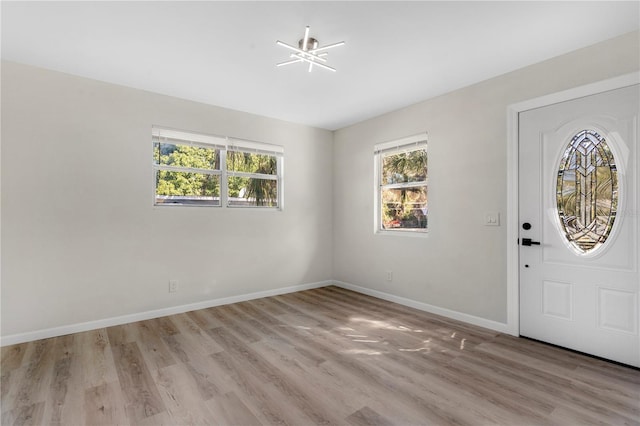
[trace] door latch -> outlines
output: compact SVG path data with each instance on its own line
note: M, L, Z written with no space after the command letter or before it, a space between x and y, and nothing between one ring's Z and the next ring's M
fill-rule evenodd
M536 241L532 241L532 239L528 238L522 238L522 245L525 246L540 245L541 243Z

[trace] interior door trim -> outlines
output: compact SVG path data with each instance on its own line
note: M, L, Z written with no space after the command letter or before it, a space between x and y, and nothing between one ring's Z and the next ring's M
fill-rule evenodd
M518 166L519 126L519 114L525 111L596 94L635 85L640 83L640 73L636 72L543 96L507 106L507 206L506 223L507 239L506 243L507 251L507 316L506 333L519 337L520 326L519 321L519 247L517 241L519 233L518 184L519 171Z

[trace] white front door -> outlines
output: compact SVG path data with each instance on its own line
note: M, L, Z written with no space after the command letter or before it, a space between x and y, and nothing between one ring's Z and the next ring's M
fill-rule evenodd
M640 189L638 127L640 85L627 87L519 113L519 223L520 335L547 342L634 366L640 367L639 264L639 218L638 193Z

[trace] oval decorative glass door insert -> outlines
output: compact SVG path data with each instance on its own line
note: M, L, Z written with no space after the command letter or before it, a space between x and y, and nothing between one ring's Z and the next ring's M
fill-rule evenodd
M557 211L561 228L568 243L580 254L591 253L603 245L609 236L615 220L618 203L618 176L615 158L604 138L593 130L582 130L573 137L563 154L558 171L556 189Z

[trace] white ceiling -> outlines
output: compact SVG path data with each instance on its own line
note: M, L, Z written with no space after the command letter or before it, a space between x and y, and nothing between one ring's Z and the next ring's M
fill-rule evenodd
M640 1L541 2L425 1L401 2L267 2L2 2L2 58L108 82L332 130L460 88L640 28ZM338 69L336 74L316 67L310 74L302 63L278 68L274 64L288 59L289 52L275 43L277 39L296 45L308 24L312 35L323 45L345 40L346 45L329 51L328 64Z

